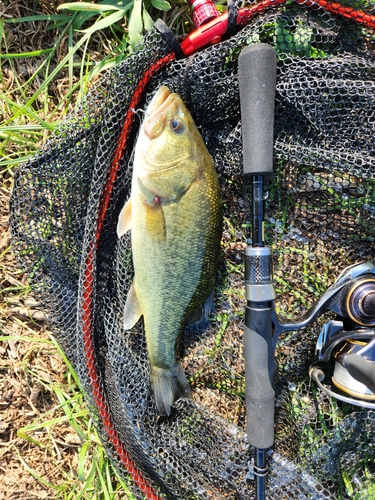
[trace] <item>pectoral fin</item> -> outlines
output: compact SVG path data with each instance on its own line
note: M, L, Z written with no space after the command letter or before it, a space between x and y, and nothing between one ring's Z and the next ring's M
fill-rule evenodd
M118 222L117 227L117 234L119 238L129 230L131 229L131 216L132 208L131 199L129 199L123 208L120 213Z
M124 314L124 326L125 330L131 329L136 323L143 313L135 291L134 281L130 287L125 305Z
M156 241L165 241L166 237L166 226L164 214L162 206L159 200L155 197L156 200L152 206L146 203L146 230L149 235Z

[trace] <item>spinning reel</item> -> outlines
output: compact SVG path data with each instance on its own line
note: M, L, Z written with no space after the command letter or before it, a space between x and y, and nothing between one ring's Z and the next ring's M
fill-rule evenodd
M334 384L340 391L356 398L352 399L335 392L330 394L339 399L356 405L375 408L375 404L369 403L371 401L375 402L375 268L373 264L368 263L354 266L344 271L334 286L340 288L329 302L328 309L338 314L337 320L330 321L324 325L319 335L316 347L316 360L310 368L310 373L320 387L327 391L321 383L323 372L316 366L334 359L334 370L332 380Z
M323 313L332 312L337 315L336 319L328 321L323 327L319 335L316 346L316 358L310 367L310 376L315 380L319 387L330 395L343 401L365 407L375 408L375 265L371 263L364 263L346 268L334 285L329 288L315 304L299 321L287 324L280 322L274 313L273 320L275 327L274 344L282 331L295 330L308 326ZM332 382L342 393L347 394L351 397L330 390L321 383L325 376L322 366L330 362L334 360L334 367Z

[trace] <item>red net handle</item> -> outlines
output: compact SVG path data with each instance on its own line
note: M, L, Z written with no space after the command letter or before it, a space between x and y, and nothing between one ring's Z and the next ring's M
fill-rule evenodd
M195 30L184 39L181 44L181 48L185 56L189 56L198 50L208 45L218 43L226 35L228 28L228 19L229 13L227 12L213 19ZM361 10L348 6L344 6L337 2L330 2L326 0L292 0L297 4L315 8L321 8L332 14L337 15L371 29L375 29L375 15L368 14ZM236 17L236 26L244 26L255 16L261 14L269 9L285 5L290 0L263 0L251 6L238 9Z

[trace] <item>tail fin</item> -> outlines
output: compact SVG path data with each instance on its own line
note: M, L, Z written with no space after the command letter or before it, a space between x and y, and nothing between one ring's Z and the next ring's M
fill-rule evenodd
M185 374L180 362L177 362L170 371L169 369L152 366L151 367L150 381L158 414L162 416L170 414L172 404L179 398L191 398L191 390Z

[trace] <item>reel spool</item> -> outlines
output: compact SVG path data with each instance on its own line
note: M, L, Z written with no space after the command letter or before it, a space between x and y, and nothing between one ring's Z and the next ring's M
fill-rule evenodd
M319 335L316 346L316 357L309 370L310 374L320 388L331 396L349 403L370 408L375 408L375 265L369 262L347 267L335 282L311 308L308 312L297 321L289 322L281 322L273 310L273 322L275 330L273 341L275 348L279 334L285 331L298 330L309 326L320 316L328 311L336 314L336 319L325 323ZM320 363L327 363L335 361L332 381L337 388L349 397L332 391L321 382L326 377Z

